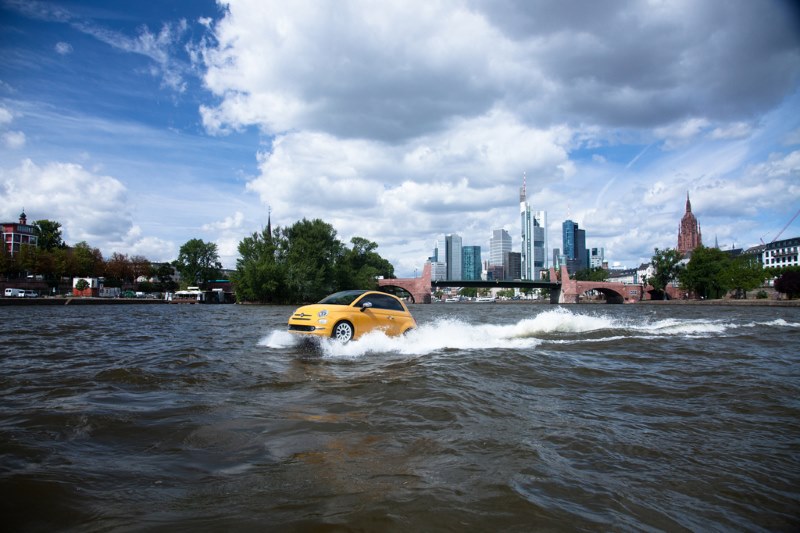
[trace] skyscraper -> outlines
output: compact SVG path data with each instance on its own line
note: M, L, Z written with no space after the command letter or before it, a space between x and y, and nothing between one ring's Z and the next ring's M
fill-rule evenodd
M462 279L462 238L455 233L450 235L441 235L437 240L434 255L438 262L445 263L446 277L447 280L458 280Z
M482 268L481 259L481 246L464 246L462 249L462 280L480 280Z
M563 255L568 259L575 259L575 233L578 228L578 224L569 219L562 222L562 241Z
M512 250L512 239L509 233L504 229L494 229L490 241L490 257L489 264L492 266L504 266L504 254Z
M505 264L503 274L503 279L510 280L521 279L521 254L517 252L507 252L504 262Z
M578 224L568 219L562 223L562 234L563 254L565 258L568 271L571 274L589 268L589 260L587 251L585 247L585 230L579 229Z
M520 191L521 246L521 279L536 280L541 278L541 271L547 269L547 252L546 211L532 211L526 197L526 175L523 179L523 185Z

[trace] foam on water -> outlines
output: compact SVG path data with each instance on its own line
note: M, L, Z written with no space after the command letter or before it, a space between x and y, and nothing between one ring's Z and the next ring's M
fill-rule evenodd
M408 355L422 355L448 350L478 350L499 348L522 349L533 349L544 343L565 343L602 342L630 338L655 338L671 336L702 337L725 334L736 329L761 325L780 327L800 327L800 325L780 319L760 324L739 324L718 320L677 319L673 318L652 321L646 317L622 319L603 313L581 313L561 307L545 311L511 324L470 323L452 318L443 318L419 325L417 329L402 337L387 337L382 331L374 331L346 344L341 344L331 339L319 338L317 348L323 358L355 359L373 353L394 353ZM305 341L283 330L271 331L258 345L279 349L291 348Z

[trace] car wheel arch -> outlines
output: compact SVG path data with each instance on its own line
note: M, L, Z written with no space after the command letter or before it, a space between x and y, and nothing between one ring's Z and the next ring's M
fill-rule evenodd
M343 319L335 323L332 332L331 337L340 341L344 343L349 341L353 339L355 335L355 329L352 323L349 320Z

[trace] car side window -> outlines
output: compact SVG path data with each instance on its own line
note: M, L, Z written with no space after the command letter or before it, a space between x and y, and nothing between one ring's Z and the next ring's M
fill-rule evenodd
M374 308L385 309L390 310L401 311L405 311L400 303L400 302L390 296L386 295L381 295L375 294L369 296L368 299L373 305ZM367 302L367 299L363 300Z

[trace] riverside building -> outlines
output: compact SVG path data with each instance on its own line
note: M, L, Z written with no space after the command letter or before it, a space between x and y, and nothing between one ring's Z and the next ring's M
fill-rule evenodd
M2 238L6 253L12 257L20 252L23 246L38 246L38 239L35 226L27 224L27 218L24 210L19 216L19 222L5 222L1 224L2 228Z

